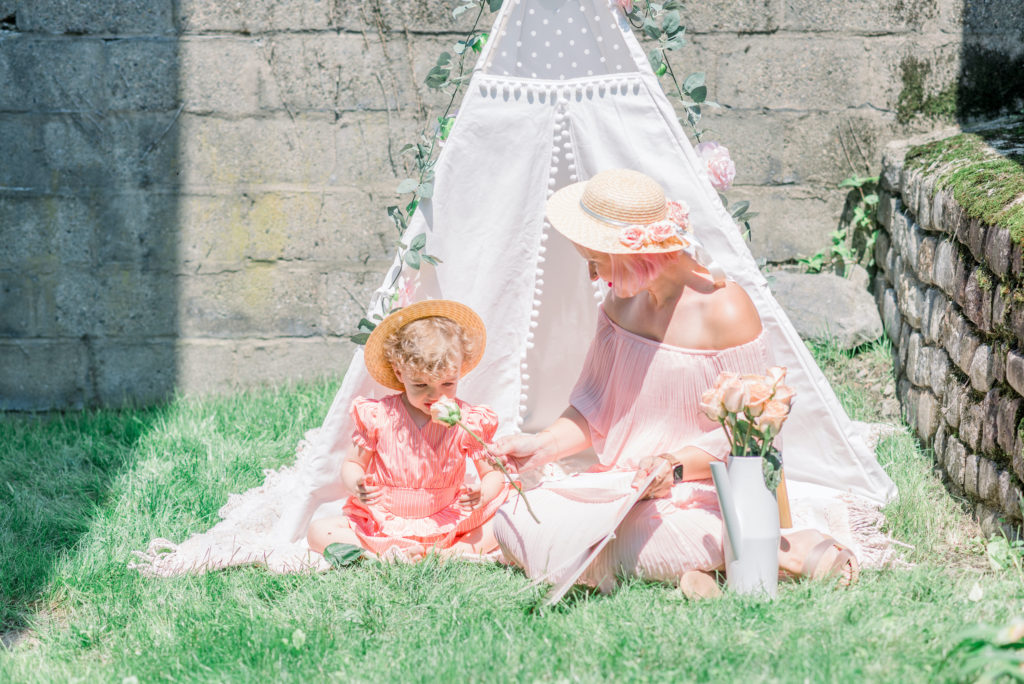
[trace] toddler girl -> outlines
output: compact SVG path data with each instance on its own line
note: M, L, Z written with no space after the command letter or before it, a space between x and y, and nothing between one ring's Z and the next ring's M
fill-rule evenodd
M395 547L415 559L433 548L450 550L455 553L486 553L498 547L491 532L491 517L508 495L508 484L482 445L458 425L449 426L431 420L431 405L444 398L455 400L461 411L463 423L488 443L493 437L499 420L489 407L469 405L455 398L459 378L473 368L482 356L486 338L482 320L467 306L448 300L427 300L396 311L382 321L367 340L364 357L368 371L378 383L402 391L379 400L356 398L351 407L353 445L342 467L342 478L351 495L343 506L343 516L314 521L308 533L309 546L319 553L332 542L352 543L379 555ZM467 456L474 464L481 480L478 487L466 488L464 482Z

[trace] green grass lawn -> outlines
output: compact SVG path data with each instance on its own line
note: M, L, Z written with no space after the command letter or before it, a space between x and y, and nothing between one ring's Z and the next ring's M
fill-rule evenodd
M576 681L954 681L961 678L962 658L947 658L963 630L978 623L1001 625L1024 613L1024 582L1016 570L989 570L984 540L933 474L931 460L906 434L889 437L879 446L879 458L901 489L901 498L886 509L893 535L914 548L904 554L912 569L863 572L859 585L847 591L816 583L787 583L772 604L734 596L693 604L666 586L633 582L607 597L577 588L555 609L538 608L540 594L518 571L502 567L432 559L414 566L373 563L319 575L279 576L249 568L171 579L147 579L126 568L131 553L158 535L178 541L213 524L228 494L260 484L263 470L289 462L299 436L324 418L337 381L202 400L183 399L157 408L33 417L10 415L0 419L0 615L6 652L0 652L0 682L224 681ZM854 418L878 419L879 399L852 381L858 371L887 372L887 349L874 347L853 358L827 349L817 353Z

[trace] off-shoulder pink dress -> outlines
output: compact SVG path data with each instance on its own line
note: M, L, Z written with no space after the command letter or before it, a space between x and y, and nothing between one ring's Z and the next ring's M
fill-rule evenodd
M343 512L353 530L367 549L380 554L392 547L405 548L419 545L446 549L489 520L507 497L507 487L494 499L482 508L468 512L457 505L465 475L467 457L475 462L486 458L483 447L460 427L428 422L421 428L414 422L399 394L375 400L360 397L354 400L351 410L354 444L373 453L366 470L366 484L383 487L384 495L378 503L367 505L350 496L344 505ZM462 421L486 442L492 439L498 424L497 416L489 407L470 405L456 399L462 413Z
M605 472L607 477L575 476L585 486L576 486L572 477L543 484L527 494L542 523L538 525L511 502L500 510L495 519L495 534L507 558L523 568L530 577L542 578L571 560L566 554L578 553L578 544L566 544L567 539L595 539L611 531L593 529L628 493L631 475L644 457L696 446L723 460L728 456L728 444L720 425L703 416L698 407L700 396L723 371L763 374L771 364L764 333L747 343L722 350L687 349L653 341L617 326L602 310L596 334L570 402L587 421L599 463L590 472ZM593 560L580 578L583 582L607 588L613 586L617 576L637 576L647 579L674 582L687 570L715 570L723 565L723 524L713 484L710 479L674 484L670 497L637 502L614 529L615 536Z

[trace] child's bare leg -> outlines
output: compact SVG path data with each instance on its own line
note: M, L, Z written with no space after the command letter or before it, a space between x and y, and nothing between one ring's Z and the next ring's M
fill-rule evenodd
M499 546L493 532L493 521L489 521L462 537L459 542L450 547L450 551L460 555L478 555L488 553L494 550Z
M346 518L342 516L335 516L314 521L310 526L307 535L307 540L311 550L321 554L327 546L333 543L344 543L362 547L360 540L351 529Z

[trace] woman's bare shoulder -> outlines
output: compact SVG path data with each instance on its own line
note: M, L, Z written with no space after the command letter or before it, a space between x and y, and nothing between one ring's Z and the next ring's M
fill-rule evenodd
M704 322L713 339L715 348L723 349L740 345L752 341L761 333L762 327L760 317L755 305L743 287L732 281L727 281L725 285L708 294L705 306Z

